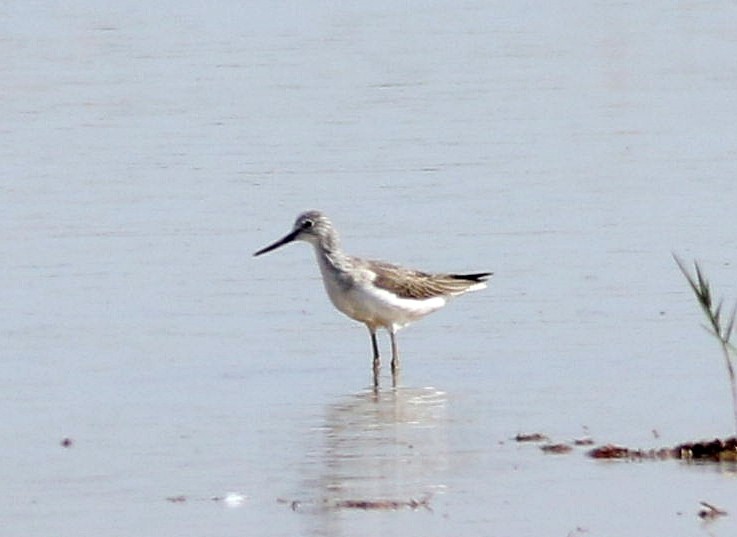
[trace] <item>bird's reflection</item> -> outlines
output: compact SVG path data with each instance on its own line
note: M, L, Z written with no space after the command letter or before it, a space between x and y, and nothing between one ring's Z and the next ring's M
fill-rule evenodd
M324 425L312 431L315 448L309 452L303 482L304 493L316 509L309 509L320 515L317 521L320 530L312 533L323 535L341 535L337 514L341 506L357 502L407 502L428 497L444 488L443 478L448 465L446 393L434 388L399 388L383 389L375 386L365 391L346 396L326 407Z

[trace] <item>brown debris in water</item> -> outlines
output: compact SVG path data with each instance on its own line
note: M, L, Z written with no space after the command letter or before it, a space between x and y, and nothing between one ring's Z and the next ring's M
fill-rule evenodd
M703 460L717 462L737 462L737 437L723 439L716 439L709 441L705 441L680 444L674 448L676 458L687 460Z
M570 452L574 449L571 446L563 443L559 443L555 444L547 444L540 447L543 452L551 454L565 454Z
M655 460L678 459L688 461L723 462L737 463L737 437L730 438L698 441L684 443L671 447L647 449L634 449L614 444L606 444L591 449L586 453L592 458L606 460ZM519 433L513 439L519 443L527 443L546 442L540 448L544 453L553 454L563 454L571 452L574 447L594 446L594 440L588 435L568 443L553 443L547 435L540 433ZM659 438L659 433L653 429L653 435Z
M627 448L610 444L609 444L592 449L588 453L590 457L598 459L623 459L630 458L630 452L632 451Z
M323 505L330 509L380 510L398 510L407 508L416 510L422 507L432 512L429 502L432 495L427 495L420 499L412 498L408 500L391 500L387 499L375 500L338 500L332 501L328 500L324 500ZM290 500L283 498L277 498L277 503L288 504L293 511L299 511L306 503L308 506L314 502L303 502L299 500Z
M594 448L587 453L590 457L598 459L651 460L678 459L692 461L733 462L737 462L737 438L718 439L680 444L672 448L665 448L645 450L639 449L632 449L621 446L610 444Z
M541 433L520 433L515 436L515 442L537 442L548 441L549 439L547 436Z
M571 452L574 447L594 445L594 441L588 436L574 440L570 443L555 443L551 441L550 437L542 433L519 433L513 439L519 443L530 443L547 442L539 448L545 453L552 454L565 454Z
M432 510L429 505L429 496L422 499L411 498L409 501L385 500L342 500L335 502L334 507L338 509L382 510L397 510L405 508L409 508L415 510L421 507Z
M727 511L721 509L711 504L701 500L700 504L703 508L698 511L698 516L704 520L713 520L721 516L725 516L728 514Z
M592 449L587 453L590 457L598 459L624 459L628 460L661 459L673 458L673 450L668 448L647 450L635 449L631 449L621 446L609 444Z

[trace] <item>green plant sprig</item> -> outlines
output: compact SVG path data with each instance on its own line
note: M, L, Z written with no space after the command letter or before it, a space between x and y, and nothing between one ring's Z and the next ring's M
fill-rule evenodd
M737 434L737 381L732 361L733 355L737 350L730 340L734 331L737 314L737 304L733 309L727 320L722 316L723 310L723 299L715 305L710 286L697 261L694 261L695 277L690 273L683 262L677 255L673 253L673 257L681 271L687 280L709 322L709 326L704 327L721 342L722 351L729 377L732 394L733 411L735 424L735 430Z

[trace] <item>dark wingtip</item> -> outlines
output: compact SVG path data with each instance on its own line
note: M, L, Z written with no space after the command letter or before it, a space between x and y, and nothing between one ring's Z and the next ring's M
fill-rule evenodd
M484 273L462 274L455 274L451 275L452 278L461 280L465 280L475 282L485 282L489 277L493 275L493 272L482 272Z

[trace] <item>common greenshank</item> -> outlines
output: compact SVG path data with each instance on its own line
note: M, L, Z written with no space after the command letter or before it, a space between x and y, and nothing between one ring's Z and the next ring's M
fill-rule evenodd
M396 332L405 326L443 307L451 297L485 288L490 272L466 274L433 274L404 268L393 264L346 255L340 248L338 235L330 220L321 212L312 210L302 213L297 217L291 232L279 240L252 254L258 256L297 240L305 241L313 245L326 291L335 307L349 317L366 325L370 334L373 353L374 373L378 371L380 360L376 333L379 328L385 328L390 335L392 355L392 372L396 373L399 367L399 361Z

